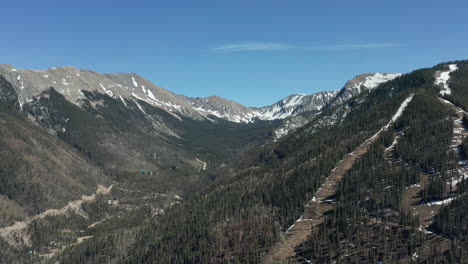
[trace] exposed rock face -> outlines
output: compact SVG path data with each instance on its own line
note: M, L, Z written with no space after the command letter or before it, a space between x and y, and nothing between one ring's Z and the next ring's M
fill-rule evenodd
M10 106L16 109L19 109L19 104L17 94L14 88L11 84L11 83L7 81L4 77L0 76L0 104L1 104L6 107Z

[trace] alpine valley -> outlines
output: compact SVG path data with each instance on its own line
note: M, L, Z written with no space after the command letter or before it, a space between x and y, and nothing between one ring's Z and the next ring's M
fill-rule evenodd
M313 94L293 94L270 106L250 107L216 96L195 98L173 93L134 73L103 74L70 66L39 70L18 69L11 65L0 65L0 263L368 263L468 263L468 105L468 60L459 60L405 73L363 73L346 82L342 88Z

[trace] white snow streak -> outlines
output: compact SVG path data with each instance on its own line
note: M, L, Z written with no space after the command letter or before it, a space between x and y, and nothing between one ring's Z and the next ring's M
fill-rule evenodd
M148 93L147 92L148 96L148 97L152 98L151 99L156 101L157 100L153 93L151 93L153 92L148 89L147 91ZM142 87L144 87L143 85Z
M398 110L392 118L390 122L389 122L386 127L388 130L388 127L398 119L402 114L405 109L411 101L412 100L414 95L410 95L400 106Z
M397 137L395 137L394 140L390 146L385 149L385 151L388 151L395 147L398 142L397 139Z
M145 116L149 116L148 115L143 109L137 101L134 101L137 105L141 112L143 112Z
M106 92L109 96L114 97L114 95L112 91L107 89L100 83L101 88Z
M436 201L432 201L427 203L427 205L431 206L438 205L445 205L450 203L458 197L450 197L452 198L443 199L445 200Z
M127 106L127 104L121 95L119 95L120 100L122 101L125 106L126 108Z
M382 128L373 136L366 141L371 140L376 137L383 131L388 129L402 114L405 109L411 101L412 100L414 95L413 94L411 95L403 101L399 108L392 118L387 124L387 125Z
M132 77L132 81L134 86L137 88L138 87L138 83L135 81L134 77Z

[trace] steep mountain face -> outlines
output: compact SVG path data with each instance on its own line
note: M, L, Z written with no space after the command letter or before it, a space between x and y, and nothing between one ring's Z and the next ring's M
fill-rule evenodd
M174 131L166 126L163 116L169 116L167 113L157 108L161 112L153 113L151 108L143 102L127 101L125 107L119 100L108 95L94 92L83 91L82 107L80 107L70 102L60 93L53 88L49 88L23 106L23 110L31 119L86 155L96 163L110 171L119 172L129 172L141 169L155 170L168 166L184 167L189 165L184 162L190 155L179 149L165 139L166 135L175 135ZM175 159L168 155L163 155L166 153L178 153L181 158ZM148 145L144 142L153 142Z
M16 91L12 85L6 79L1 76L0 77L0 104L4 107L15 109L19 109L19 104L18 97Z
M0 227L3 227L32 214L36 214L49 208L55 208L63 206L70 200L78 199L81 195L93 193L98 184L109 185L110 181L108 176L85 157L71 147L33 123L20 113L17 101L10 98L6 101L2 100L9 93L2 93L0 101ZM13 87L0 75L0 92L14 91ZM11 97L15 97L11 92Z

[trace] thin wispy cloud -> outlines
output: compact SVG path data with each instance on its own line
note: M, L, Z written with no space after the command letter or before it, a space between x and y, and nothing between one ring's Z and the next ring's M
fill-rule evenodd
M344 44L324 45L320 45L302 46L298 45L281 43L259 42L247 42L243 43L238 43L221 45L214 48L215 51L228 52L236 52L259 51L266 51L289 50L293 49L314 50L345 50L368 49L377 49L398 47L402 46L401 44L391 43L376 43L354 44Z
M403 46L401 44L391 43L369 43L367 44L350 44L334 45L314 46L309 47L305 47L303 48L318 49L324 49L339 50L360 49L369 49L390 48Z
M246 51L258 51L279 50L290 49L297 48L297 47L293 45L277 43L257 42L245 42L247 43L229 44L223 45L213 48L217 51L233 52Z

